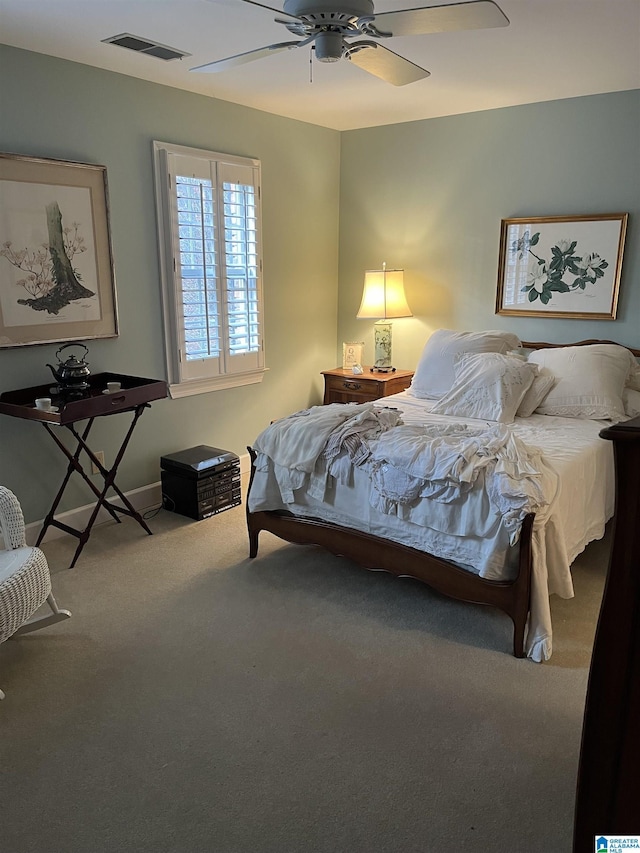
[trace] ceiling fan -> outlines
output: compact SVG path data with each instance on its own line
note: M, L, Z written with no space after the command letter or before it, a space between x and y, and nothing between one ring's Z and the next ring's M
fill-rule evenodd
M493 0L481 0L374 14L373 0L284 0L284 11L278 10L253 0L241 1L276 13L275 20L300 39L270 45L195 67L190 71L207 72L220 72L279 52L310 45L318 61L335 62L343 58L348 60L363 70L396 86L401 86L429 76L430 72L383 46L379 41L390 37L507 26L510 22Z

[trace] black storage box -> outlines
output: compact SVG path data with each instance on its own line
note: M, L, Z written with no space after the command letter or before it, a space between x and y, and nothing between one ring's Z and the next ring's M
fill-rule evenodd
M239 457L234 453L218 448L201 445L179 452L161 457L162 504L165 509L199 520L206 518L230 508L241 505L241 481Z

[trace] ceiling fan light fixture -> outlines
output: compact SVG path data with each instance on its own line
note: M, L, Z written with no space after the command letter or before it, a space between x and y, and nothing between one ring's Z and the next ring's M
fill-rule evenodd
M343 52L343 38L341 33L328 31L319 33L315 40L315 53L316 57L320 62L329 63L336 62L341 59Z

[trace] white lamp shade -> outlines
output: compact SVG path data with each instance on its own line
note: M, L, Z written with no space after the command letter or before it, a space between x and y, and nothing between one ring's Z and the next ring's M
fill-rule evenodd
M413 316L407 303L404 291L403 269L385 269L379 270L366 270L362 301L357 314L358 318L388 319Z

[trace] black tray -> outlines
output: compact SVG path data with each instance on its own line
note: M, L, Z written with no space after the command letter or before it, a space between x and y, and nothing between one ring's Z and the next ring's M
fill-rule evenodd
M0 412L15 417L56 424L65 424L94 417L107 415L132 409L142 404L167 397L167 385L165 381L107 372L89 376L89 389L81 393L62 391L59 386L49 383L28 388L0 393ZM57 412L35 409L35 398L50 397L53 406L58 408ZM120 391L113 393L105 393L107 381L120 381L122 386Z

